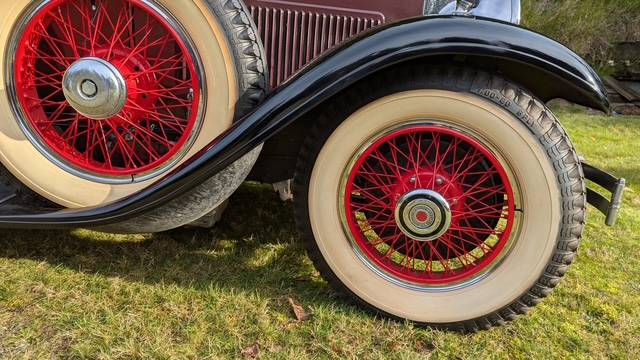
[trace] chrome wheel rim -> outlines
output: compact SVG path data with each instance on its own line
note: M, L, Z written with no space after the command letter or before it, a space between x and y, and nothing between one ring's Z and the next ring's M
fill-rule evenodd
M44 156L59 167L81 178L101 183L120 184L145 181L161 174L173 167L184 157L197 137L201 126L205 107L206 91L203 67L194 45L178 21L165 9L153 0L118 0L111 2L98 1L95 7L91 1L49 0L34 3L22 15L10 40L5 72L9 97L20 127L31 142ZM77 125L79 135L73 133ZM42 51L48 45L49 52ZM47 122L57 124L48 127Z
M339 206L342 225L356 255L368 268L388 281L405 288L421 291L449 291L473 285L495 270L516 242L522 217L518 210L520 202L518 183L508 165L492 145L470 130L439 121L430 120L409 122L389 128L374 136L360 147L345 169L339 189ZM385 189L394 195L388 197L382 192L375 195L375 200L357 203L356 197L363 198L363 188L356 185L358 172L364 168L366 177L374 173L365 160L373 154L374 162L385 158L379 150L380 146L391 139L413 133L442 138L449 136L449 144L458 141L477 153L473 156L490 162L489 174L501 181L496 205L485 214L484 220L493 218L493 229L463 229L459 218L469 215L482 215L476 210L465 208L469 201L461 195L470 191L467 187L455 190L455 177L445 171L441 173L411 169L407 166L401 166L397 173L390 169L365 185L365 191L375 188ZM393 230L392 237L403 246L402 252L411 253L407 260L397 259L392 261L390 256L381 256L379 245L386 245L385 252L394 247L385 238L384 231ZM465 230L471 233L486 232L486 238L482 238L473 249L448 244ZM415 199L417 194L424 206L417 208L426 212L421 219L414 218L413 228L405 225L417 212L399 210ZM401 156L388 155L383 162L390 163L401 160ZM440 257L446 242L451 252L445 259ZM423 160L436 154L432 147L430 156L425 155ZM415 265L417 259L422 262L421 268ZM468 239L463 238L458 241L464 245ZM387 184L384 179L395 179ZM427 219L434 215L433 222ZM414 138L413 145L419 144Z

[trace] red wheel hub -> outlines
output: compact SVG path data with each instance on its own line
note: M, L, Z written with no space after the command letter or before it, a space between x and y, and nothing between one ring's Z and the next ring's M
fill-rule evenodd
M40 8L25 24L18 41L15 62L16 97L21 109L23 127L48 155L82 174L110 178L127 178L161 171L182 155L198 131L201 103L201 83L199 67L193 56L193 51L167 14L143 0L53 0Z
M486 146L465 133L453 129L429 125L416 125L395 130L385 135L363 150L347 173L344 188L345 226L360 253L366 261L393 278L407 283L425 286L446 286L470 281L497 264L509 243L515 220L515 205L514 192L505 168Z
M416 214L415 216L417 221L420 223L426 223L430 218L429 214L427 211L423 210L419 210Z

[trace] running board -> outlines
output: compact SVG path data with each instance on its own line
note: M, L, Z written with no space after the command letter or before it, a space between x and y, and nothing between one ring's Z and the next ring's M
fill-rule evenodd
M582 165L586 179L602 187L611 193L610 200L593 189L587 187L587 201L606 216L605 222L607 226L614 226L617 220L622 203L623 195L626 185L626 180L623 178L617 178L610 174L592 166L586 163L582 163Z

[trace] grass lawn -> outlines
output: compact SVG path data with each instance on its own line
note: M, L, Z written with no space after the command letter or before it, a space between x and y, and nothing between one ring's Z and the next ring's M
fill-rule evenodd
M640 118L607 118L565 111L560 114L581 153L591 162L628 179L631 184L618 227L605 228L602 216L592 209L589 223L578 260L554 294L525 317L505 327L466 336L379 319L352 306L337 297L314 270L295 234L291 206L280 203L275 194L263 186L246 185L234 196L223 223L204 236L178 242L165 235L111 236L85 231L0 231L0 358L242 358L242 350L258 343L261 358L486 358L574 357L579 358L626 358L640 355L640 154ZM308 321L297 322L288 299L292 299L313 315Z
M522 0L522 12L523 26L533 29L563 43L602 70L606 70L607 61L612 59L611 55L615 43L623 41L640 41L640 0Z

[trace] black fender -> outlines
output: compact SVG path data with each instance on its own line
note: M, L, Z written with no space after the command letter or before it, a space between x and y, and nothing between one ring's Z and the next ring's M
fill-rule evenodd
M348 56L353 56L354 63L362 63L363 68L356 76L344 77L347 85L380 72L384 67L421 66L428 67L439 64L482 69L488 72L497 73L524 88L543 102L560 98L609 113L610 107L606 90L599 76L584 60L564 46L544 36L509 23L487 18L440 16L421 20L410 20L400 25L393 25L387 29L365 35L334 54L341 59L344 54L344 62L336 65L331 62L337 69L343 69L348 62ZM292 178L294 170L290 164L294 163L304 138L306 123L314 120L307 118L268 140L249 178L253 180L269 183L274 183Z
M562 45L541 35L505 22L473 17L441 16L417 18L375 29L345 44L315 62L281 88L274 92L250 114L236 124L182 166L151 186L123 200L100 207L80 210L38 211L31 209L0 216L0 226L34 228L92 227L113 224L145 213L179 196L222 170L256 147L271 138L322 103L357 82L381 70L407 61L442 55L459 55L493 59L508 71L510 66L521 65L518 71L512 71L512 78L528 87L543 100L559 97L609 113L609 104L606 91L596 72L576 54ZM539 78L553 83L540 84Z

